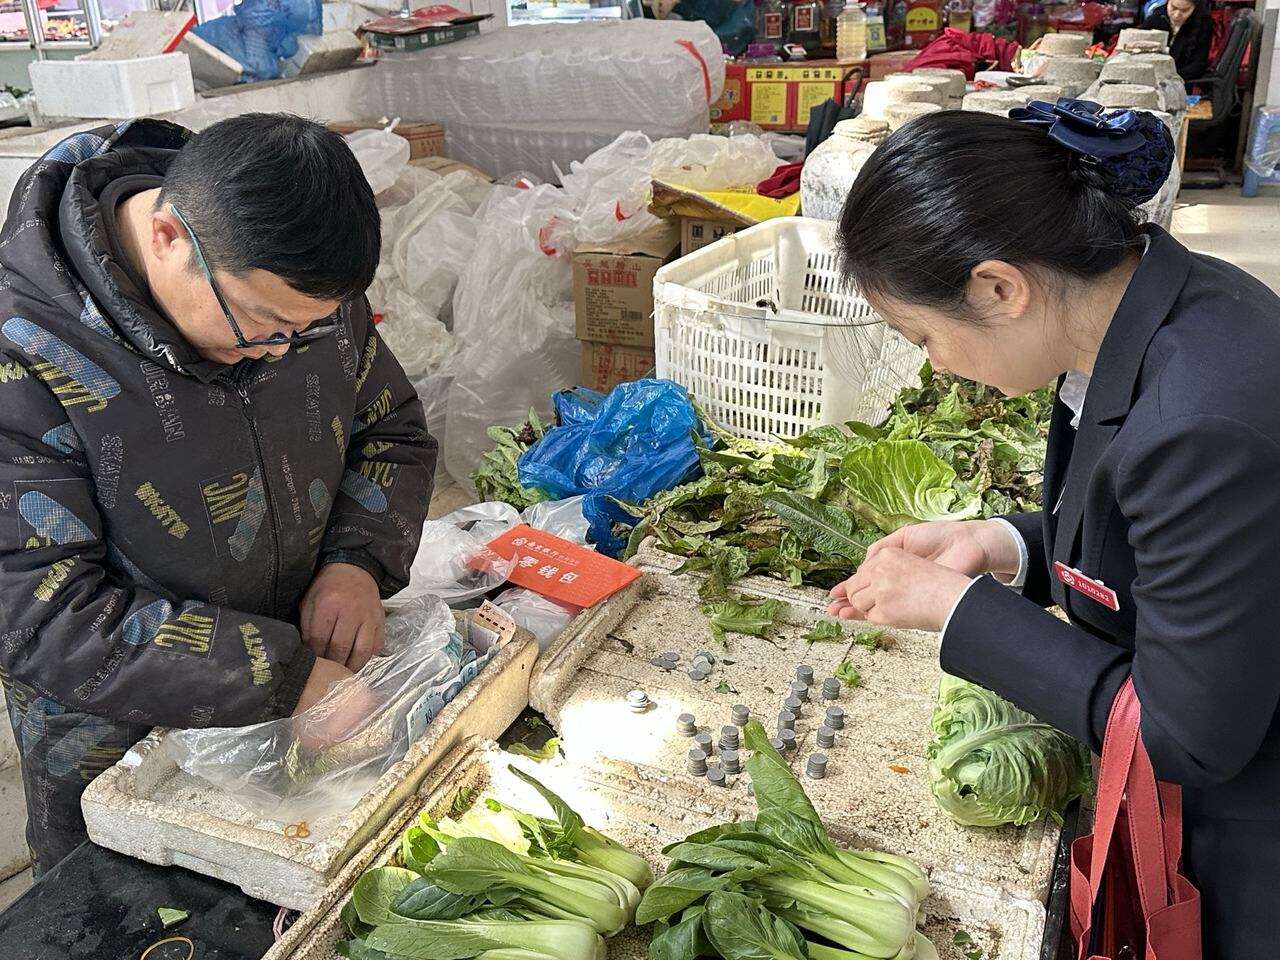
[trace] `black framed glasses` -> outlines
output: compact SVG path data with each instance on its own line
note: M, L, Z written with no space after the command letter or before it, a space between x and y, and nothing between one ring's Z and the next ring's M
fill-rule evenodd
M185 229L191 241L195 257L226 319L236 338L237 349L304 344L333 335L341 326L339 312L315 322L304 330L289 334L277 332L267 337L252 339L245 338L220 289L205 258L199 241L192 227L175 205L170 204L169 208Z

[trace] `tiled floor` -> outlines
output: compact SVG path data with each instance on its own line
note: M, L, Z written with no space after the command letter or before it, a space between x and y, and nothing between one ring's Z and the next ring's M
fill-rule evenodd
M1238 188L1229 187L1211 191L1184 191L1174 217L1173 233L1192 249L1235 262L1280 293L1280 188L1270 188L1257 198L1248 201L1240 197ZM30 869L20 869L26 857L24 840L25 816L20 779L16 766L0 769L0 878L18 869L16 874L0 883L0 910L5 907L31 886ZM438 517L471 503L474 499L467 490L441 477L433 498L430 516Z
M1183 190L1173 219L1173 234L1193 250L1212 255L1236 264L1280 293L1280 187L1265 188L1259 197L1248 199L1241 198L1238 188L1229 186L1218 190Z

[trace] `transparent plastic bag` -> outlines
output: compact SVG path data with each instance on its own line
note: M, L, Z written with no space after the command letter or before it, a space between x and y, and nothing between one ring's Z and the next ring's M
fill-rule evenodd
M478 232L475 254L459 279L453 302L453 332L459 344L444 370L451 375L442 458L452 479L471 490L471 475L492 443L486 431L493 425L523 421L532 407L549 416L551 393L574 384L580 375L580 348L575 336L570 253L574 247L573 229L577 217L560 189L545 185L526 190L496 186L477 212Z
M410 571L410 584L394 598L400 603L424 596L434 596L452 604L480 596L502 585L514 567L514 557L498 557L487 549L487 544L519 522L519 515L513 506L502 503L482 503L460 509L439 519L425 521L419 547Z
M172 731L165 741L168 752L184 772L207 781L264 818L282 823L306 822L313 838L323 835L327 824L351 809L386 770L403 758L412 742L498 651L492 635L461 636L450 608L436 598L424 597L388 614L384 654L372 660L354 676L335 685L325 697L300 716L239 728L215 728ZM362 718L335 741L332 726L338 713L355 713Z
M498 595L493 603L513 618L516 624L532 633L537 639L540 652L546 651L580 611L563 605L523 588L511 588Z
M397 359L411 381L424 377L437 368L453 349L453 339L443 323L430 314L422 302L414 298L398 287L394 287L377 309L383 318L377 327L378 333Z
M1280 122L1276 122L1276 115L1280 113L1280 107L1262 107L1255 111L1254 124L1251 132L1249 149L1245 151L1244 164L1250 171L1262 179L1271 178L1280 168Z
M648 136L637 130L620 135L614 142L590 155L585 161L570 163L570 172L560 177L565 194L574 202L579 218L574 232L578 242L596 245L617 243L637 239L665 228L666 223L647 211L647 195L650 189L649 158L653 145Z
M521 516L522 521L529 526L565 540L583 545L588 544L589 522L584 514L585 496L577 496L559 500L540 502L525 509Z
M375 195L387 190L394 185L409 161L410 146L407 140L393 133L395 122L383 129L358 130L346 136L346 141L356 158Z
M754 190L759 182L769 177L780 164L778 157L763 138L753 135L729 137L702 134L686 138L673 138L657 141L649 157L651 178L697 190Z

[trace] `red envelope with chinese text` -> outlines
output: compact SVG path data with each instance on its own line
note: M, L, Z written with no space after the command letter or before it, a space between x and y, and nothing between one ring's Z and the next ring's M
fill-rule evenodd
M595 551L522 524L490 542L486 549L503 558L515 557L516 563L509 577L509 582L561 603L583 608L593 607L641 577L638 570ZM472 561L473 566L481 567L489 561L481 555Z

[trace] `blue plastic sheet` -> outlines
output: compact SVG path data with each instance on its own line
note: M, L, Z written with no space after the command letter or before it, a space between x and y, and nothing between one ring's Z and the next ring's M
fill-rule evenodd
M281 75L280 59L294 56L298 48L297 37L302 34L321 34L323 25L321 0L240 0L227 15L196 25L191 31L238 61L243 67L242 82L276 79Z
M646 379L619 385L607 396L582 388L557 394L554 400L560 425L547 432L543 439L524 453L517 464L521 485L542 490L552 499L584 495L583 512L590 524L589 537L601 552L616 556L626 544L612 533L615 522L631 525L636 521L609 498L637 504L696 475L700 465L693 439L694 432L705 433L684 388L668 380Z

